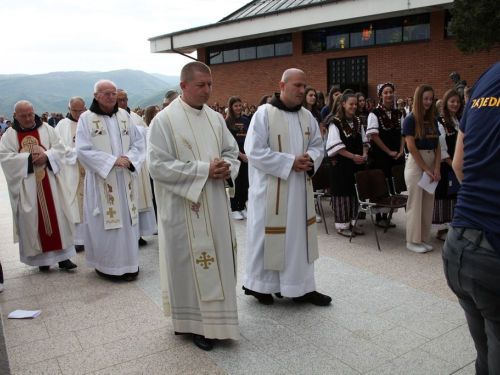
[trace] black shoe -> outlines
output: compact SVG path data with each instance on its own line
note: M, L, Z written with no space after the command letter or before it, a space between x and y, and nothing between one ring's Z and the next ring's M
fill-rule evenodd
M280 299L284 298L283 297L280 292L276 293L275 292L275 296Z
M141 237L140 237L138 242L139 246L143 246L147 245L147 241L145 240Z
M70 262L72 261L68 259L63 261L62 261L57 264L59 264L59 268L68 270L72 269L77 268L77 265L72 262Z
M307 293L306 294L300 297L298 297L292 298L294 302L299 303L310 303L317 306L326 306L330 304L332 300L332 298L326 295L320 293L316 291L311 292Z
M49 271L50 267L51 266L39 266L39 270L42 271Z
M251 290L246 288L243 286L242 288L245 292L246 295L251 295L255 297L259 302L260 303L266 305L271 305L275 302L271 294L265 294L257 292Z
M201 335L193 334L193 341L196 346L201 349L207 351L209 351L213 349L213 340L205 338L205 337Z
M75 245L75 249L77 253L85 251L84 250L84 245Z

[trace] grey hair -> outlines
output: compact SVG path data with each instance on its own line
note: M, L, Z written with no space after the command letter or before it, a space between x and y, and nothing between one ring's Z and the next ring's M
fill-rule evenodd
M166 93L163 100L163 103L168 104L180 95L180 93L175 89L171 89L166 92Z
M283 73L282 77L281 82L286 83L290 77L291 75L299 73L305 76L305 74L302 70L294 68L290 68L292 69L288 69Z
M22 101L18 101L14 106L14 112L18 113L17 112L17 108L24 105L29 105L33 108L34 108L33 104L30 102L26 100L20 100Z
M128 95L127 91L126 91L123 89L117 89L117 92L122 92L126 94L127 95Z
M101 84L106 83L110 83L116 87L116 84L113 82L112 81L103 79L103 80L98 80L94 86L94 93L98 93L99 92L99 88Z
M85 106L85 102L83 98L79 96L75 96L71 98L68 104L68 107L71 107L71 104L75 101L79 101L77 100L81 101Z

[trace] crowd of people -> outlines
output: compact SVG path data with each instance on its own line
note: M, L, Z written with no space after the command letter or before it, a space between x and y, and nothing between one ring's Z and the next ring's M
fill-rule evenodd
M316 291L313 262L319 257L312 177L323 162L329 164L331 202L337 233L349 237L365 234L355 223L358 210L354 174L365 169L380 169L389 181L390 194L397 192L392 184L392 167L403 165L408 194L406 214L406 248L419 254L434 250L428 242L433 224L438 239L445 241L445 272L461 268L463 241L485 251L485 256L472 251L470 257L498 271L499 216L478 197L477 190L485 189L484 196L495 199L491 186L496 186L498 152L494 152L489 186L477 185L482 176L467 163L467 156L477 163L488 135L463 137L469 127L481 135L473 107L482 108L486 94L494 103L500 102L491 84L465 90L465 99L458 90L448 90L438 104L432 87L419 84L412 97L396 98L395 86L390 81L377 86L377 103L360 92L332 87L327 96L307 85L306 73L297 69L286 69L279 83L280 93L263 96L258 106L248 104L235 95L224 105L207 106L213 85L210 68L201 62L188 63L181 71L181 92L168 90L162 106L129 109L127 92L108 80L97 81L89 108L81 97L70 98L67 115L36 115L34 105L26 100L15 103L13 124L0 117L3 136L0 143L0 162L7 180L21 262L47 273L56 262L61 269L72 270L78 266L70 260L79 251L84 251L87 265L102 277L132 281L140 275L138 249L147 242L141 237L158 234L164 313L171 317L175 334L192 334L194 343L203 350L213 349L214 339L239 339L236 298L237 244L233 221L248 219L245 274L242 290L266 306L285 296L298 303L328 306L333 299ZM477 373L484 373L500 356L490 356L485 339L498 343L498 322L493 324L474 295L475 288L468 275L445 274L465 311L478 352ZM387 212L376 213L377 226L395 228ZM484 224L479 210L485 209L496 222ZM470 96L474 104L466 106L471 119L459 120ZM422 186L422 180L435 187L435 193ZM498 63L486 77L492 77L500 70ZM485 150L497 150L499 142L488 145ZM466 193L457 196L461 182ZM473 148L463 148L471 138ZM481 332L486 320L489 328Z

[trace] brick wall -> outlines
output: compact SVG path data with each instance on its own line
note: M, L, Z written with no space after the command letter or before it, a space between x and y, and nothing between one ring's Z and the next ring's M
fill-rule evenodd
M327 59L360 56L368 56L368 97L376 98L376 84L391 81L396 86L396 98L412 95L419 84L428 83L434 88L437 98L442 97L447 89L456 87L448 76L456 70L469 85L473 84L484 70L500 60L500 48L496 47L489 53L483 53L470 56L463 55L455 46L454 39L445 39L445 11L431 12L430 23L431 27L430 40L428 41L390 46L377 46L340 51L303 54L301 32L293 33L293 56L289 56L216 65L211 66L213 78L213 92L209 105L218 100L219 104L226 103L230 96L236 95L249 104L258 104L262 95L279 91L278 83L284 70L291 68L298 68L306 72L308 84L325 93L327 87ZM205 62L206 54L205 48L199 48L198 53L200 60Z

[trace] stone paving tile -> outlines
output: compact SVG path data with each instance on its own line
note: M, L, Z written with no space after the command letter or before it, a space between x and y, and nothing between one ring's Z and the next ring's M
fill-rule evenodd
M320 314L339 325L349 330L355 334L366 339L369 339L389 330L397 326L393 323L378 316L366 313L362 311L356 306L340 299L334 298L332 307L320 309L317 310Z
M431 313L404 305L380 314L379 316L393 322L425 337L432 339L436 338L450 331L458 326L458 324L440 319Z
M157 375L225 375L226 373L207 356L204 354L199 354L200 350L196 348L182 347L160 352L135 360L127 362L102 370L94 372L95 375L141 375L146 374Z
M450 363L458 365L462 367L475 360L476 356L474 344L469 332L468 326L465 324L421 346L420 349L432 354L437 357L445 360Z
M72 354L58 357L59 364L63 374L76 374L92 372L103 369L146 356L173 348L177 346L186 346L186 343L176 338L171 330L165 327L134 335L109 343L88 348Z
M216 346L213 350L207 353L210 358L229 374L247 375L262 374L273 374L277 375L286 374L292 374L289 371L275 361L263 351L250 342L245 342L241 344L233 343L220 347Z
M9 362L12 367L20 367L25 365L29 365L49 359L56 358L66 354L80 352L82 351L82 347L74 333L71 333L66 335L47 339L21 345L12 348L8 348Z
M140 334L142 332L147 332L151 330L158 329L165 327L169 324L161 312L159 310L157 314L144 314L140 316L134 316L97 326L89 328L76 332L77 337L83 348L89 348L118 340L124 338Z
M394 328L370 339L371 342L397 355L401 355L410 351L430 341L430 339L421 336L414 332L408 330L403 327L398 326Z
M474 361L469 364L456 372L453 373L453 375L474 375L476 374L475 367L475 361Z
M50 360L43 361L30 365L19 367L11 368L11 375L57 375L62 374L57 359L48 359Z
M306 345L307 341L299 335L273 320L258 312L246 310L239 312L240 330L241 334L264 352L272 356L283 354L295 348Z
M44 321L42 320L37 320L33 319L33 324L26 325L23 327L16 328L12 328L12 326L5 327L5 336L8 348L13 348L17 346L32 342L46 339L50 336Z
M451 364L417 348L414 350L399 357L394 360L383 365L367 373L367 375L392 375L396 374L415 375L444 375L453 373L459 366Z
M372 343L344 328L332 322L327 323L322 323L302 331L301 335L312 344L320 348L350 367L359 372L364 373L385 363L394 359L396 355Z
M293 374L326 375L354 375L361 374L322 350L318 350L318 347L312 345L308 345L279 356L274 359L284 367L288 369Z

